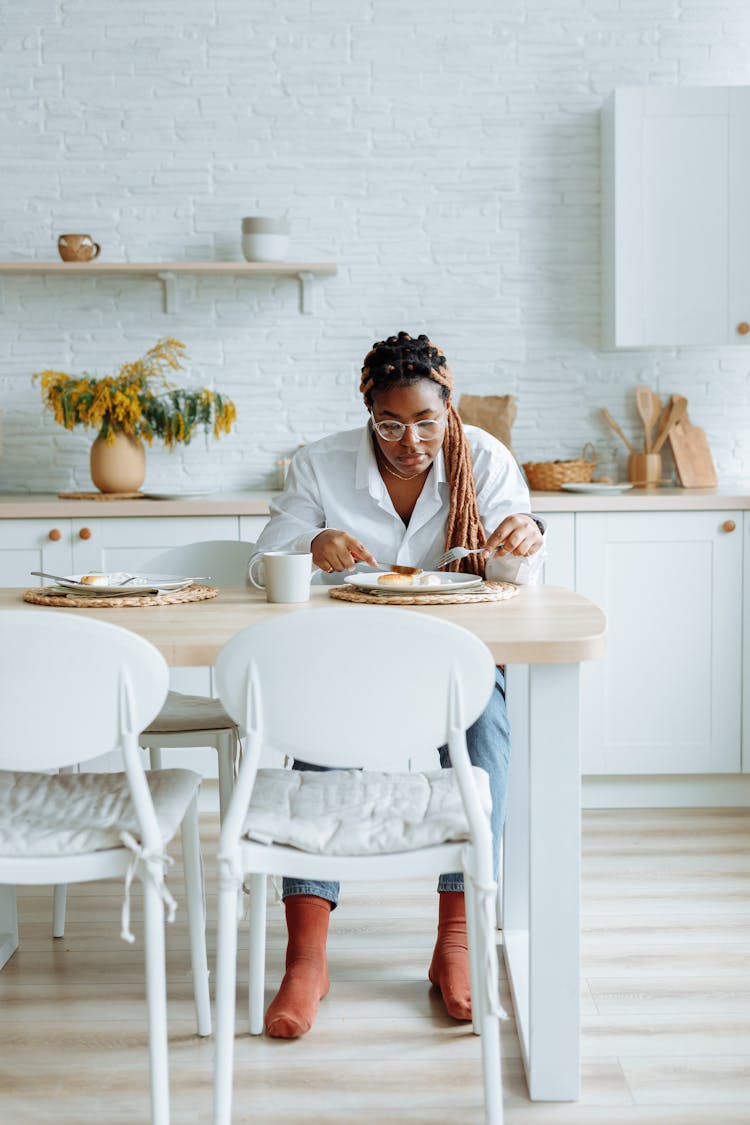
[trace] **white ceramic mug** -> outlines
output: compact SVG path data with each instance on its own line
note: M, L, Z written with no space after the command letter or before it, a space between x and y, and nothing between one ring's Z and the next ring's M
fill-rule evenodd
M274 603L301 603L309 600L312 571L312 554L286 551L272 551L256 556L249 568L248 575L252 584L266 592L267 601ZM254 574L256 564L263 562L263 581L259 581Z

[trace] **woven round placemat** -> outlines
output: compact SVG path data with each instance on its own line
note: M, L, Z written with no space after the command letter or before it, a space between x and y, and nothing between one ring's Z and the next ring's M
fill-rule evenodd
M215 598L220 591L217 587L198 584L194 584L180 590L155 594L98 597L86 595L82 596L59 594L59 587L40 587L26 590L23 595L23 600L33 604L80 608L107 608L157 606L200 601Z
M371 593L357 589L351 585L336 586L329 589L329 596L337 600L357 603L411 605L451 604L460 603L497 601L510 599L518 594L520 588L512 583L487 581L481 586L472 591L438 593L427 595L416 595L405 592L401 594L390 593L386 594Z
M128 492L104 493L97 491L90 492L66 492L58 494L58 498L65 499L91 500L98 501L108 501L128 499L147 499L148 497L140 491Z

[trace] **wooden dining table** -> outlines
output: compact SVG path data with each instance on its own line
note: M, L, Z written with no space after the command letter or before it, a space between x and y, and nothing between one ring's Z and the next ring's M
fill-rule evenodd
M601 659L605 651L606 620L602 611L585 597L559 587L541 585L522 587L517 596L504 601L437 604L428 598L408 610L438 616L466 628L487 644L497 664L507 665L507 700L513 738L499 908L502 944L531 1100L577 1101L580 1091L580 892L581 838L579 694L579 666L582 661ZM212 665L223 645L242 628L281 613L335 606L345 613L349 603L331 599L327 587L312 587L310 602L303 605L272 605L254 588L222 589L215 600L156 606L88 608L57 607L54 612L81 613L122 626L151 641L172 667ZM3 886L0 890L0 967L15 950L15 889ZM22 609L30 614L51 611L22 601L22 589L0 589L0 610Z

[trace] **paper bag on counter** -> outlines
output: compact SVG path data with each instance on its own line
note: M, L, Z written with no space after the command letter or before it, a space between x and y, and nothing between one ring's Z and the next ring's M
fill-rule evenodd
M485 396L461 394L458 406L458 412L461 419L465 424L479 427L496 437L513 453L511 431L517 412L515 397L511 395L497 396Z

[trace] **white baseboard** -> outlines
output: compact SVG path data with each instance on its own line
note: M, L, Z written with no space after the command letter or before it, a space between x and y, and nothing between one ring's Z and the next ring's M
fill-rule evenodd
M584 809L612 808L727 807L750 807L750 775L732 774L728 775L680 775L584 776L582 780L582 805Z

